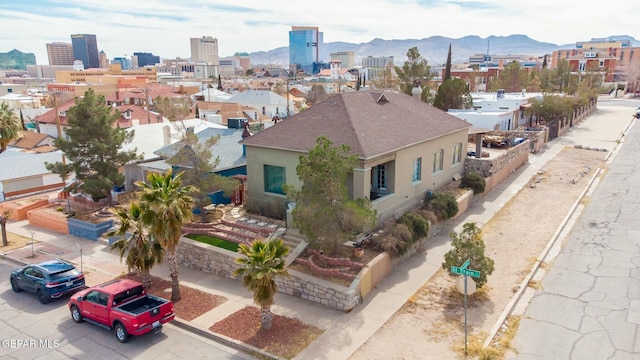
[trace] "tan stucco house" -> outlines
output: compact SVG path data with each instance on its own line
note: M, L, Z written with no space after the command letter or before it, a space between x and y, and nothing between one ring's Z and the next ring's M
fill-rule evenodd
M360 160L360 165L348 176L347 185L351 198L369 198L377 211L379 223L401 215L423 199L428 190L435 190L447 183L457 174L463 174L469 123L405 94L388 90L372 90L335 94L310 108L242 141L246 147L247 175L247 208L266 213L285 208L286 199L281 186L287 184L300 188L302 184L296 173L299 157L306 154L316 143L317 137L324 135L336 145L347 144Z

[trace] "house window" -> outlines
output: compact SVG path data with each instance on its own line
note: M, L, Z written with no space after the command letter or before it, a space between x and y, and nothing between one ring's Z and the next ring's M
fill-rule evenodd
M284 195L283 186L285 183L285 169L284 167L268 165L264 165L264 192L279 194Z
M457 143L453 149L453 151L452 164L455 165L461 163L462 155L462 145L461 143Z
M413 172L412 181L415 182L421 181L421 177L422 159L421 157L414 159L413 166Z
M375 169L374 176L374 185L376 189L382 190L386 190L387 188L387 179L386 166L384 165L377 165Z
M433 173L437 173L443 171L443 157L444 151L442 148L433 154L433 164L432 171Z

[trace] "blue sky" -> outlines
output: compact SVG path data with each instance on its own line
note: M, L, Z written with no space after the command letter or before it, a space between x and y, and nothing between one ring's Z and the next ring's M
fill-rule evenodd
M39 64L47 64L46 42L70 42L70 34L84 33L96 35L99 49L105 51L108 57L130 56L135 52L150 52L163 58L190 57L189 37L212 36L218 38L220 56L228 56L238 51L252 52L288 46L288 32L292 26L318 26L323 33L325 42L367 43L375 38L390 39L417 39L435 36L458 38L468 35L476 35L481 37L523 34L535 40L561 45L612 35L629 35L640 40L640 6L631 0L603 3L594 3L582 0L537 0L529 1L507 0L362 0L337 1L333 0L316 1L266 0L244 1L192 0L32 0L26 1L0 0L0 53L16 48L21 51L34 53Z

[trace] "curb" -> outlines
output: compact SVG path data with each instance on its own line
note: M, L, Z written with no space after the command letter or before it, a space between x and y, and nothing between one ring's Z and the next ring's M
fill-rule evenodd
M266 358L276 360L285 360L285 358L279 357L245 343L239 341L220 334L217 334L207 330L176 317L171 323L175 326L197 335L211 340L221 344L249 354L258 354Z
M577 207L589 190L593 189L597 177L604 172L600 167L596 172L585 189L569 211L541 254L535 262L531 269L530 273L525 277L518 290L501 315L489 334L482 347L489 347L508 316L512 313L527 288L530 281L536 274L540 266L559 237L560 234L570 219L574 214ZM630 129L634 125L635 119L634 117L627 125L618 139L618 141L614 147L604 159L605 163L609 163L618 152L625 136L627 135Z
M3 253L0 253L0 258L1 258L8 261L13 263L19 266L25 266L28 264L24 262L10 257Z
M214 333L208 330L199 327L176 317L170 324L194 334L208 339L250 355L255 354L259 355L263 358L277 360L285 360L284 358L274 355L263 350L223 335ZM22 261L8 256L4 253L0 253L0 258L8 261L20 267L28 265L28 263ZM91 270L97 271L101 271L101 270L90 267Z
M578 207L589 190L593 187L596 180L602 172L602 169L598 168L583 191L574 203L565 217L543 250L534 263L529 273L521 283L518 289L493 327L483 345L484 348L489 347L500 329L506 320L511 314L517 305L522 296L529 286L528 284L535 275L546 257L553 246L560 237L560 235L565 228L570 219L574 216Z

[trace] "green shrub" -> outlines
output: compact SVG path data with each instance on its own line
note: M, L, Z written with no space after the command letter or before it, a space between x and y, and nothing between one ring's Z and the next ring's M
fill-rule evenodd
M405 253L407 245L403 240L391 234L386 234L388 235L375 237L373 243L374 248L379 251L384 251L388 253L393 257L395 257Z
M429 229L429 225L426 219L421 214L411 211L406 213L397 220L397 223L406 225L411 232L412 236L411 242L417 241L427 236Z
M437 218L441 220L446 220L451 218L457 214L458 210L458 206L456 198L452 195L447 193L436 193L429 198L425 204L427 209L433 211Z
M473 190L474 194L479 194L485 192L486 183L485 179L481 175L476 172L471 172L464 175L461 181L460 188L469 188Z

